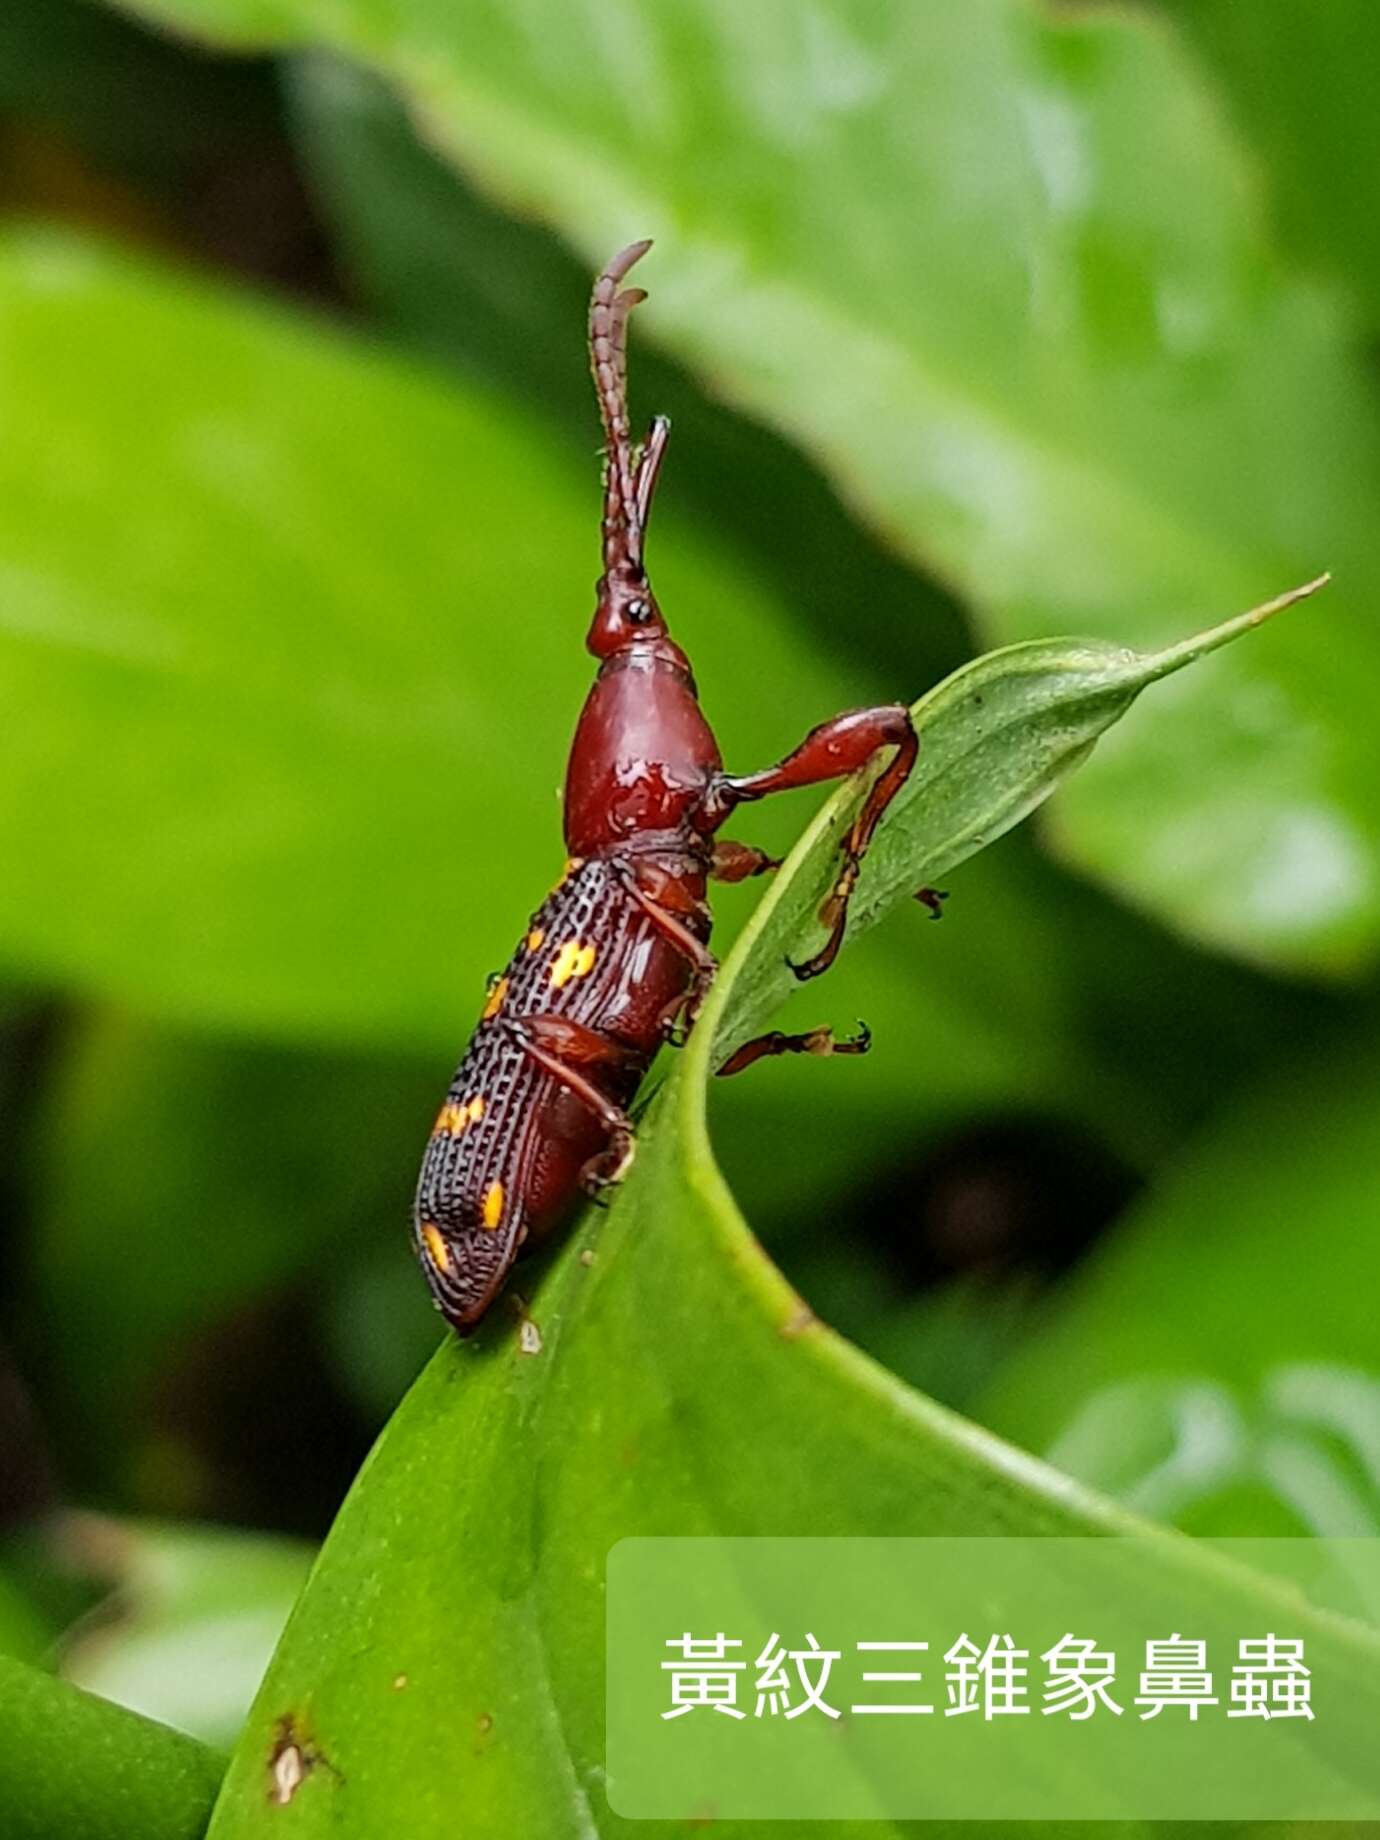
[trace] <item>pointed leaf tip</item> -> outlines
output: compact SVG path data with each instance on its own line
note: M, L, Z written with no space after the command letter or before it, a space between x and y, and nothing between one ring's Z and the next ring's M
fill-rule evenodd
M1150 661L1153 679L1161 678L1229 643L1243 633L1260 625L1292 605L1311 596L1331 581L1331 571L1324 571L1313 579L1202 632L1152 655Z

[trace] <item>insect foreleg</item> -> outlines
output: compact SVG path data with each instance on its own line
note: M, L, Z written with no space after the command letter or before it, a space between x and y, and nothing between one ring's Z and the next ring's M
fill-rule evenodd
M530 1014L505 1023L508 1033L531 1059L589 1109L610 1134L607 1149L588 1161L581 1172L581 1185L595 1198L622 1178L635 1155L635 1133L627 1113L583 1072L583 1068L615 1068L638 1062L638 1054L614 1039L562 1015Z
M886 808L908 778L917 756L918 741L908 708L901 704L849 711L813 729L799 746L774 766L747 776L719 774L712 784L706 809L717 822L739 803L840 778L863 767L881 747L893 745L896 752L874 782L842 845L843 860L835 883L820 910L820 919L830 932L822 951L806 962L790 966L800 980L820 975L833 963L842 942L848 903L856 884L860 863Z
M683 884L663 867L649 860L623 860L615 864L629 896L655 928L691 964L691 981L686 991L672 1001L662 1019L663 1032L672 1045L682 1046L718 969L718 961L685 922L698 911L698 904L687 902Z

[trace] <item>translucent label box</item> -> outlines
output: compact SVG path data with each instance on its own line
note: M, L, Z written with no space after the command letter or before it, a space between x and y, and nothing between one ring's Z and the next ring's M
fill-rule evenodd
M1175 1537L1070 1539L636 1539L617 1544L608 1561L607 1757L609 1803L621 1816L660 1819L1380 1820L1380 1540L1197 1541Z

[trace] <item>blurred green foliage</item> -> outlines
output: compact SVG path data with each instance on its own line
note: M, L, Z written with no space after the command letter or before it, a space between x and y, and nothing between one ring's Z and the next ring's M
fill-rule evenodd
M382 1596L445 1608L408 1569L391 1475L416 1516L439 1490L482 1553L472 1626L496 1629L543 1512L582 1528L581 1564L622 1527L762 1529L763 1493L709 1516L686 1453L709 1446L774 1479L815 1532L828 1516L791 1410L809 1395L856 1501L855 1529L983 1526L994 1430L1152 1519L1206 1532L1376 1532L1380 1511L1376 961L1380 916L1375 375L1380 22L1357 0L1169 0L1124 7L607 0L596 10L544 0L146 0L147 28L88 0L8 0L0 25L0 864L0 1284L0 1649L227 1745L306 1561L284 1532L322 1536L351 1473L438 1338L403 1230L419 1140L494 967L560 864L557 784L589 664L579 647L596 563L597 435L581 340L590 267L632 235L656 235L632 364L635 413L669 409L677 426L655 528L655 581L734 766L760 765L847 702L917 694L987 642L1069 631L1158 646L1329 565L1329 595L1158 689L1111 735L1042 822L956 872L944 925L898 915L789 1006L791 1022L870 1020L877 1046L864 1062L769 1066L712 1094L713 1147L735 1201L698 1189L663 1131L629 1204L544 1279L545 1360L429 1369L332 1544L320 1605L367 1595L380 1525L403 1555ZM734 1202L821 1317L976 1423L959 1426L870 1369L750 1362L755 1285ZM676 1380L649 1472L607 1462L599 1393L661 1385ZM199 1832L216 1759L179 1748L133 1814L140 1834ZM14 1674L0 1753L62 1731L63 1683ZM584 1247L620 1259L587 1333L554 1337ZM494 1768L494 1822L542 1808L552 1781ZM528 1718L566 1697L587 1747L597 1689L586 1671L554 1694L524 1678ZM92 1759L156 1755L146 1726L98 1727ZM546 1610L580 1646L587 1600L544 1572ZM295 1682L334 1637L312 1614L281 1663ZM809 802L752 815L753 840L788 846ZM756 900L734 888L717 903L725 950ZM70 1507L103 1510L104 1540L72 1550ZM529 1412L549 1415L581 1463L526 1438ZM716 1356L753 1412L715 1418ZM1017 1524L1042 1511L1036 1482L1007 1503ZM896 1412L925 1428L887 1449Z
M1071 855L1187 929L1270 962L1337 969L1371 956L1380 919L1375 758L1364 717L1380 680L1380 652L1366 616L1375 564L1364 534L1380 466L1360 365L1334 303L1283 270L1250 211L1245 169L1173 36L1100 7L1050 17L1028 0L976 0L962 8L757 5L748 16L731 0L678 0L651 13L632 0L610 0L595 17L541 0L506 0L378 18L367 0L259 5L240 0L147 0L153 18L286 44L322 42L376 65L411 97L430 134L500 198L556 222L595 262L620 235L663 234L674 246L646 315L649 327L734 400L801 439L892 544L964 589L992 636L1090 630L1151 645L1313 571L1321 546L1341 578L1326 634L1299 622L1240 660L1180 685L1172 718L1134 720L1065 804L1058 836ZM1301 906L1279 893L1305 873L1314 896Z
M68 1541L100 1557L111 1591L96 1613L76 1628L63 1653L61 1671L69 1681L223 1749L235 1742L261 1675L307 1572L311 1550L294 1542L199 1526L81 1523Z

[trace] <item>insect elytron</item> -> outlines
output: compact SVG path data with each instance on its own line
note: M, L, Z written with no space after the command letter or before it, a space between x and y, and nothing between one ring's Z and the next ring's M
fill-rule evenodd
M759 849L716 835L740 804L847 776L885 747L894 748L843 841L839 873L819 915L829 935L818 955L792 967L801 980L825 972L838 953L859 865L883 813L912 770L918 743L907 707L897 704L848 711L815 728L778 764L745 776L726 773L686 656L669 634L645 570L644 538L670 425L658 415L640 446L631 440L626 400L626 335L630 311L646 294L621 284L650 245L638 241L615 255L594 285L589 317L590 358L605 437L602 567L587 645L600 664L576 728L564 792L565 876L532 918L505 972L491 983L480 1020L431 1131L416 1192L413 1232L435 1302L461 1335L479 1323L525 1241L541 1237L580 1188L596 1195L621 1178L634 1153L627 1107L663 1040L684 1041L714 974L707 881L735 882L778 866ZM737 1072L769 1053L864 1053L868 1034L840 1040L819 1027L798 1036L773 1032L741 1046L719 1072ZM939 893L922 889L920 897L937 913Z

